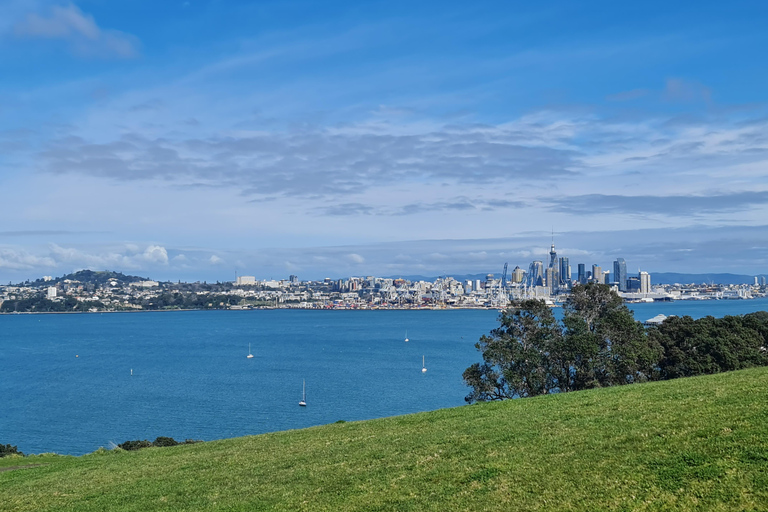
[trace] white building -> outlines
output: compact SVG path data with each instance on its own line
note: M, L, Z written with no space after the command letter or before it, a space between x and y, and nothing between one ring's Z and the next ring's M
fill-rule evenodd
M642 271L639 273L640 283L640 294L647 294L651 292L651 278L649 273Z
M236 281L236 285L238 286L249 285L255 285L256 281L255 276L238 276Z
M57 297L57 291L56 287L48 287L47 290L47 297L48 299L52 299Z

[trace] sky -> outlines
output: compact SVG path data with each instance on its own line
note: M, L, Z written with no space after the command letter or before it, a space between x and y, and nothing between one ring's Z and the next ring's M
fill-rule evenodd
M624 257L629 271L768 274L768 3L760 1L632 2L598 1L296 1L0 0L0 283L85 270L114 270L161 280L233 280L235 274L277 279L296 273L300 278L501 273L504 263L526 269L532 260L546 260L553 237L558 253L571 261L610 269L614 258Z

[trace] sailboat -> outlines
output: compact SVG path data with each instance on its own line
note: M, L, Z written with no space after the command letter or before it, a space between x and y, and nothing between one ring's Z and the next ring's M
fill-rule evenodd
M407 333L407 329L405 333L405 337L404 341L406 342L409 342L409 339Z
M423 356L422 373L426 372L427 370L425 366L425 362L424 355Z
M304 407L307 405L306 402L305 379L304 381L303 379L303 390L302 399L299 403L299 405Z
M251 345L249 342L249 348L248 355L246 357L249 359L254 357L252 353L251 352Z

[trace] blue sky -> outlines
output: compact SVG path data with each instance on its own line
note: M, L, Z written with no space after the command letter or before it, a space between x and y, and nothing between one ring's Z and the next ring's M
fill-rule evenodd
M289 2L95 0L70 2L0 0L0 282L64 273L83 268L120 270L159 279L228 280L237 273L267 278L298 274L301 278L490 272L544 258L554 229L558 251L572 262L607 266L617 257L625 257L629 267L652 271L768 273L768 68L766 61L768 5L763 2Z

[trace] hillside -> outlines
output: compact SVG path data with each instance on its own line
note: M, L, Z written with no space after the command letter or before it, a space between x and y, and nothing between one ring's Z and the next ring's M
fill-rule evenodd
M36 457L0 459L0 466L43 463L40 467L0 472L0 510L26 511L61 510L397 510L768 510L768 367L708 376L469 406L363 422L331 424L327 426L169 448L151 448L136 452L100 452L81 457Z
M114 281L122 285L137 282L150 280L148 278L124 274L120 272L106 271L81 270L76 272L72 273L46 281L42 279L38 279L30 284L32 286L53 286L68 280L75 281L85 284L89 284L99 286L103 286L110 281Z

